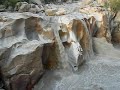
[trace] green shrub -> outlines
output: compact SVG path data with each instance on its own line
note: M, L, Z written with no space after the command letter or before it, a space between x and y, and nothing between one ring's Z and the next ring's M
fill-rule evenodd
M29 0L0 0L0 4L4 4L6 7L7 9L10 5L11 6L14 8L17 2L21 1L22 3L24 1L29 2Z
M9 0L10 7L11 6L14 8L17 2L21 1L19 0Z
M120 9L120 0L109 0L109 5L110 7L113 12L118 12Z

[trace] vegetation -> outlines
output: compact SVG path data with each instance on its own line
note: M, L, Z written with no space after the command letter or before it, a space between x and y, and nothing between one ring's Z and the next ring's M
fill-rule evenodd
M113 12L118 12L120 9L120 0L109 0L109 5L110 7Z
M7 9L10 5L11 6L14 8L16 4L16 3L21 1L22 3L24 1L29 2L29 0L0 0L0 4L2 4L6 6Z

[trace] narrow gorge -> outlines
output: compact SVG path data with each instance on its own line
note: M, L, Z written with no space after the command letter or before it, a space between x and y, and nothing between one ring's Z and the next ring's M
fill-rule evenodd
M104 7L100 5L102 2L98 3L97 1L87 2L88 0L86 2L82 1L71 2L73 3L51 4L45 4L43 7L42 5L30 4L26 2L18 2L15 7L15 12L0 12L0 86L1 90L119 90L120 88L120 11L116 15L108 9L108 10Z

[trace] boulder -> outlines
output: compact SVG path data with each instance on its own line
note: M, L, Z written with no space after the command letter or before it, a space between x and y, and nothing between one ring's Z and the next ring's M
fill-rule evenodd
M4 19L3 17L6 16L6 19L11 21L5 21L3 20L5 24L4 25L0 30L1 37L0 38L0 65L6 84L9 90L9 86L10 88L11 86L12 90L26 90L26 88L31 82L30 88L31 88L35 85L42 75L44 71L43 65L42 62L42 55L43 45L46 43L52 43L52 38L54 37L51 30L50 32L49 30L50 35L47 34L47 32L42 31L42 29L38 22L39 22L39 19L36 17L30 16L31 13L30 12L28 17L26 17L23 15L11 13L10 17L8 13L4 13L4 15L0 15L1 18ZM44 34L45 35L40 35L40 34ZM45 37L47 38L42 38ZM22 87L21 89L19 88ZM28 90L30 90L29 88ZM47 39L48 38L50 39ZM39 41L40 40L42 41Z
M38 13L44 10L44 9L40 4L39 6L34 4L29 4L26 2L18 2L15 7L15 10L19 12L25 12Z
M55 8L53 9L47 9L45 10L45 14L49 16L55 16L56 15L57 9Z
M48 16L59 16L67 14L66 13L66 12L65 8L57 8L59 9L55 8L47 8L49 9L45 9L45 14Z
M66 10L63 8L59 8L57 12L56 13L57 16L64 15L66 14Z
M30 2L36 4L41 5L43 1L44 0L29 0ZM42 1L42 2L41 3L41 1Z
M17 2L14 9L16 10L14 11L19 11L21 9L21 11L26 7L24 6L29 4L26 2ZM23 7L21 7L21 6L22 6Z
M21 4L18 8L18 12L27 12L29 10L30 6L29 4L25 2L26 3L19 3Z
M108 30L106 13L99 8L91 7L80 8L76 6L74 8L73 6L78 4L74 4L67 7L69 5L59 5L57 6L52 4L44 6L45 10L45 16L36 14L35 13L39 12L40 7L34 4L29 4L25 2L25 3L22 4L18 3L18 10L17 8L15 9L23 13L8 13L6 12L0 13L0 67L1 67L5 82L7 87L12 87L13 90L16 90L20 88L18 87L22 87L22 90L29 88L28 90L31 90L37 82L41 77L42 76L45 69L57 69L72 70L76 71L83 62L83 61L88 60L94 55L93 49L93 45L92 41L93 37L100 38L109 38L109 30ZM97 52L98 43L95 39L94 42L94 49L96 46L96 52L100 53L99 52L99 49Z

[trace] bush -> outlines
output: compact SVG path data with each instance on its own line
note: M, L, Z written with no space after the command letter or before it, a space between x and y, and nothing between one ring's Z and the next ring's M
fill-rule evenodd
M11 6L14 8L17 2L21 1L19 0L9 0L10 7Z
M16 4L16 3L21 1L22 3L24 1L29 2L29 0L0 0L0 4L4 4L6 7L7 9L10 5L11 6L14 8Z
M120 9L120 0L109 0L109 5L110 7L113 12L118 12Z

